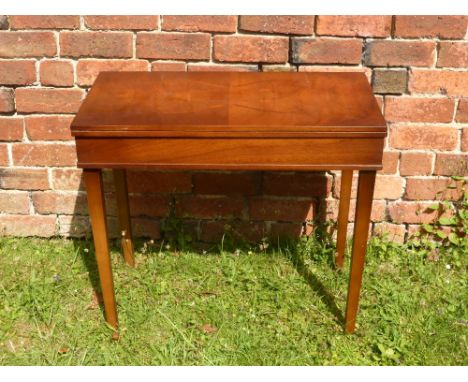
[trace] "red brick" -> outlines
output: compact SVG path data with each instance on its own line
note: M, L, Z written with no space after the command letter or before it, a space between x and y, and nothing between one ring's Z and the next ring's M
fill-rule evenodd
M158 221L152 219L144 218L131 218L132 229L135 237L145 237L157 240L161 237L160 229L160 225Z
M462 129L461 147L461 151L468 151L468 128L466 128Z
M73 116L27 116L25 119L25 126L27 134L30 140L72 140L70 126Z
M454 100L446 98L427 98L405 97L397 97L389 96L385 98L385 117L388 122L434 122L447 123L452 121L454 110Z
M252 243L259 243L266 235L265 225L261 222L237 222L233 223L229 221L202 221L200 225L200 240L204 242L215 243L220 243L223 239L223 235L228 234L236 240L240 241L245 240Z
M331 179L323 175L306 173L288 173L266 172L263 175L262 187L264 195L289 196L320 197L325 197L331 190Z
M235 32L237 27L237 16L164 16L161 30L170 31L199 32Z
M400 153L398 152L389 151L385 151L383 154L383 169L377 173L381 174L385 174L387 175L396 174L398 166L398 164Z
M235 65L221 64L193 63L189 63L186 71L208 71L210 72L215 71L220 72L218 71L241 72L258 71L258 65Z
M238 218L242 217L244 210L244 201L242 198L234 197L202 197L191 195L177 197L175 205L175 213L178 218L186 217L210 219L221 218Z
M73 66L71 61L59 60L47 60L41 62L40 67L40 79L42 85L59 86L72 86L74 82L74 77Z
M417 69L412 69L411 72L409 84L409 89L411 93L419 93L440 94L452 96L461 96L468 95L468 72L462 71L435 70Z
M468 122L468 99L460 99L458 106L457 113L455 118L456 122L459 122L464 123Z
M57 169L52 169L51 172L52 187L54 190L73 191L84 190L84 182L82 178L82 170L73 168L71 169L63 169L59 168Z
M161 217L168 217L170 210L170 199L168 195L131 195L129 199L130 209L132 216L138 216Z
M460 198L461 194L461 186L456 189L448 189L447 187L453 183L450 179L434 179L428 178L422 179L412 178L408 178L406 182L406 190L404 198L408 200L433 200L437 199L450 200L456 200Z
M10 25L11 29L72 29L79 28L80 24L80 16L60 16L56 15L46 16L40 15L42 16L10 16Z
M0 166L8 166L9 164L9 160L7 144L1 143L0 144Z
M374 222L382 221L386 219L386 200L374 200L372 204L371 221ZM321 203L321 207L325 207L325 217L329 220L336 221L338 216L339 204L339 200L335 199L326 199L325 203ZM356 201L356 199L352 199L350 205L349 217L349 221L354 221Z
M390 146L399 149L427 149L450 150L457 149L458 133L456 128L452 127L424 125L419 126L409 125L397 125L391 127L390 134Z
M88 216L76 215L62 215L58 217L58 233L60 236L71 237L79 237L90 236L91 232L90 224Z
M387 176L383 175L381 176L377 176L375 186L374 199L385 199L390 200L399 199L403 192L403 179L398 176Z
M29 236L50 237L55 235L56 231L55 229L56 219L55 215L42 216L40 215L0 215L0 231L3 235L20 236Z
M317 35L327 35L361 37L390 37L392 18L391 16L318 16L316 31Z
M380 236L385 237L390 241L402 244L405 238L406 229L405 225L401 225L393 224L386 222L382 222L380 223L376 223L374 227L374 234Z
M77 83L81 86L88 86L93 84L99 72L106 71L148 71L148 62L144 60L98 60L90 59L88 60L79 60L77 64Z
M400 164L400 175L404 176L431 175L432 170L433 153L409 152L402 152Z
M5 60L0 62L0 84L5 85L28 85L32 84L36 81L36 77L35 60Z
M302 223L292 223L280 222L278 223L272 223L270 229L268 236L276 243L275 240L283 238L296 239L300 237L304 232L304 228Z
M184 62L174 62L160 61L156 61L151 64L151 71L186 71L186 63Z
M403 41L381 40L377 40L367 43L365 56L367 65L372 66L431 66L435 59L436 43L432 41Z
M14 111L15 109L14 98L14 94L13 89L4 88L0 88L0 113L9 113Z
M0 29L8 29L9 27L9 23L8 16L2 15L4 16L0 16Z
M341 39L322 37L324 38L294 38L293 41L292 53L293 57L292 59L294 63L303 64L303 63L322 64L358 64L361 62L362 46L362 39Z
M73 31L60 32L60 52L62 57L93 57L93 56L109 58L128 58L132 57L132 42L133 36L131 32L95 32Z
M0 212L8 214L29 214L29 197L28 192L20 191L0 191Z
M260 174L255 172L250 172L246 173L196 173L193 175L194 193L199 194L224 195L249 195L258 194L260 190L261 182Z
M364 73L369 81L371 81L372 71L370 68L365 68L342 66L313 66L307 65L305 66L299 66L298 71L301 72L355 72Z
M254 220L291 221L303 221L314 218L314 208L312 200L281 199L274 199L259 197L254 197L249 199L249 204L250 218Z
M288 61L288 57L289 41L287 37L274 37L243 35L233 35L229 36L214 36L214 58L219 61L232 62L284 62Z
M395 37L417 38L422 37L434 37L450 39L464 39L467 30L468 20L467 16L395 16Z
M74 145L56 144L42 144L22 143L12 144L13 162L15 166L76 166L76 153Z
M150 30L157 29L159 24L159 16L137 16L133 15L131 16L85 16L84 21L87 28L97 30Z
M447 42L439 42L439 48L437 66L440 67L447 67L464 68L468 67L468 42L458 42L451 41Z
M313 34L314 26L314 16L240 16L239 29L252 32L269 33L295 35L308 35Z
M73 113L77 112L84 95L84 91L80 89L63 89L41 88L18 88L16 91L16 107L18 112L30 113L34 112L45 113Z
M450 176L454 175L459 176L468 176L468 155L464 154L448 154L438 153L436 157L434 172L435 175L443 175Z
M0 57L10 57L12 58L54 56L57 52L56 39L53 32L41 32L37 31L23 32L0 31Z
M0 117L0 141L18 141L22 140L23 136L23 120L20 118Z
M5 189L30 190L42 190L49 189L49 183L48 174L46 169L22 169L4 168L0 170L0 188Z
M210 57L210 35L206 33L153 33L141 32L137 34L136 50L137 48L137 57L142 58L185 60L208 60Z
M37 191L32 193L32 200L35 211L40 214L67 214L80 215L87 214L87 204L86 195L83 193L79 194L75 193L65 193L53 191Z
M128 187L130 192L139 193L187 193L192 192L192 178L190 173L182 172L167 172L145 171L128 171Z
M401 224L402 223L418 224L425 223L432 223L437 216L437 211L434 211L428 208L435 203L433 202L397 202L393 203L390 203L388 207L389 216L393 222Z

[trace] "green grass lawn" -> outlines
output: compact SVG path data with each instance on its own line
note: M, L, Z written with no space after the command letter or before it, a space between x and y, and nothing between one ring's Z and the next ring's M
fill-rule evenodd
M93 292L97 283L92 245L86 240L1 238L0 243L0 364L5 365L402 365L464 365L468 364L467 341L468 328L466 255L456 260L442 256L437 261L428 261L405 246L376 241L370 246L365 273L356 335L343 335L342 315L345 305L348 271L338 272L330 265L329 256L333 250L312 242L293 247L248 251L173 252L157 244L139 243L136 269L126 267L115 246L112 254L120 323L119 338L104 324L103 313Z

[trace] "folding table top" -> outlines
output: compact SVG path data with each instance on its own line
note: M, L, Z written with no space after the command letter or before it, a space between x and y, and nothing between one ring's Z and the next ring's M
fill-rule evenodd
M297 137L305 134L346 136L365 135L373 136L386 134L386 124L364 73L342 72L138 72L101 72L97 78L71 125L72 134L76 136L111 137L151 136L162 137L247 137L251 136L272 137Z

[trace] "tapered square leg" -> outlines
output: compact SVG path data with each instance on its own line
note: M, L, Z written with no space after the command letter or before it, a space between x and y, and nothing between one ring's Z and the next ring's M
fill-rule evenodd
M128 196L128 191L126 175L126 170L122 169L114 169L113 172L118 212L118 217L121 236L121 245L125 261L129 266L134 266L132 230L131 225Z
M341 176L341 180L340 197L338 217L337 230L337 240L335 260L336 267L340 269L343 267L346 245L347 231L351 194L353 171L351 170L343 170Z
M354 332L359 302L359 298L362 281L365 257L367 248L367 244L370 220L376 173L375 171L359 171L358 189L357 194L356 213L354 227L354 234L352 250L351 266L349 283L345 319L345 332L350 333Z
M118 322L112 272L109 250L108 236L103 188L102 175L101 170L95 169L84 169L84 177L87 193L88 206L92 229L96 258L103 297L106 320L111 327L118 328Z

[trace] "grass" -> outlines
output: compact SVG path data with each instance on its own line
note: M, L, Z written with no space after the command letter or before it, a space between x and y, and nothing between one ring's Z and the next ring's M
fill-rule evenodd
M332 249L311 240L303 242L296 247L286 246L273 249L251 251L175 252L150 242L139 243L135 269L127 268L114 246L112 256L120 322L119 339L104 323L102 310L92 290L98 285L91 243L86 240L1 238L0 243L0 365L464 365L468 364L467 341L468 326L466 254L454 262L448 255L430 262L407 247L376 240L370 246L364 279L357 333L353 335L343 335L341 313L345 307L348 273L335 271L328 260Z

